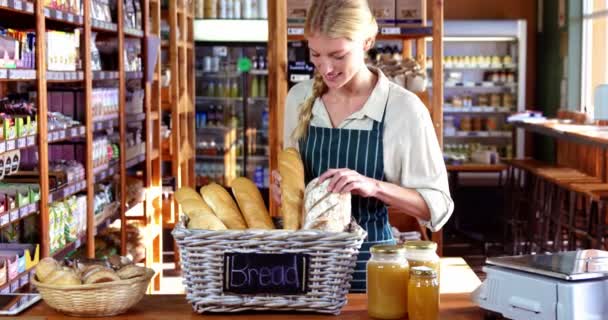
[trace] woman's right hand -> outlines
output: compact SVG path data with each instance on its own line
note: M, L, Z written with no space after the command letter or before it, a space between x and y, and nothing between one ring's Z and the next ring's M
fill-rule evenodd
M281 181L281 177L280 173L276 170L272 170L272 176L270 188L271 197L272 199L275 203L276 204L280 206L281 204L281 189L280 185Z

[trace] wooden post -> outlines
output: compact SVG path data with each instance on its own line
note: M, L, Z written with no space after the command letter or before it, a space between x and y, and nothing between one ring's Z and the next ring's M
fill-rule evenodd
M270 41L268 43L268 94L269 98L268 102L270 113L269 143L270 151L270 170L278 170L278 152L282 150L283 142L283 125L285 102L287 91L287 20L286 18L287 10L285 1L268 1L268 29ZM278 208L271 199L270 204L270 210L271 216L278 216L279 213Z
M124 63L124 26L123 9L124 11L123 1L117 1L118 5L117 8L118 52L119 89L119 112L120 156L119 162L120 164L120 188L121 240L121 255L127 255L127 248L126 244L127 240L126 197L126 139L126 111L125 107L126 89L126 78Z
M442 63L443 57L443 20L444 0L432 0L433 6L432 5L433 37L433 52L432 56L433 60L433 83L432 106L432 119L440 146L443 148L443 101L444 103L443 80L444 75ZM432 238L438 245L438 254L442 257L443 251L443 231L441 230L432 234Z
M91 1L84 1L84 21L83 32L84 40L83 47L84 49L83 54L84 66L85 110L86 146L86 155L85 172L86 176L87 216L86 253L88 258L95 258L95 234L96 228L94 210L94 188L95 178L93 170L93 121L92 98L92 74L91 55L88 53L91 52L91 44L89 40L91 37Z
M38 121L39 170L40 174L40 217L41 229L40 233L41 245L41 258L50 256L49 219L49 181L48 172L49 168L47 126L47 105L46 56L46 24L44 12L44 1L35 1L36 28L36 33L37 37L36 46L36 62Z

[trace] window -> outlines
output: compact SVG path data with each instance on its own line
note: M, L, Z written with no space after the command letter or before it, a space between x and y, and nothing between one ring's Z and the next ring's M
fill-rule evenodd
M599 84L608 84L608 0L583 0L583 20L582 51L581 98L582 107L587 110L588 114L593 115L594 107L594 93L595 89Z

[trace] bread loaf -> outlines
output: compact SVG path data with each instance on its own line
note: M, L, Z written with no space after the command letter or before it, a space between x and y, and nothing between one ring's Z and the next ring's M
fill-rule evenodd
M174 193L174 196L177 201L177 202L181 204L184 200L189 199L201 199L201 195L194 189L187 187L182 187Z
M234 179L231 185L233 194L236 199L242 214L245 219L247 224L250 229L274 229L274 225L271 219L260 192L253 182L247 178L243 177Z
M126 279L130 279L143 276L146 274L146 268L134 265L127 265L122 268L116 272L119 277L124 280Z
M61 268L54 271L49 275L44 283L61 286L80 285L81 281L75 272L71 270L66 270Z
M288 148L278 153L279 171L281 178L281 213L283 217L284 229L293 230L299 229L301 222L302 206L304 194L304 167L298 151L292 148Z
M185 215L186 214L190 219L194 213L206 212L211 213L213 214L213 210L205 203L201 197L197 199L191 198L183 200L180 204Z
M193 211L191 213L187 228L192 229L198 229L215 231L220 230L227 230L226 225L213 213L205 211Z
M91 284L109 282L117 281L122 279L111 269L105 268L101 268L90 272L83 276L82 280L84 284Z
M328 192L327 188L330 182L329 178L319 185L318 178L311 181L307 186L305 192L303 225L302 229L313 229L331 232L342 232L346 230L351 220L351 193L346 193L342 194L338 193Z
M39 261L39 262L36 266L36 271L35 269L37 279L41 282L45 283L50 274L54 272L55 270L60 269L60 267L56 260L51 257L47 257L43 259Z
M215 214L223 223L227 228L235 230L240 230L247 229L247 225L236 204L228 192L222 186L212 183L201 188L200 192L204 200L209 206Z

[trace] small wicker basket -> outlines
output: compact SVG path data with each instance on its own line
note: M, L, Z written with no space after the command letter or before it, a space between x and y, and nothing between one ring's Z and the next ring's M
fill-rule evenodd
M359 249L367 233L354 222L349 232L336 233L313 230L290 231L286 230L234 230L214 231L186 229L183 222L179 222L173 230L173 235L178 244L182 261L183 282L186 288L187 298L196 313L211 312L238 312L250 310L293 311L339 314L346 301ZM307 293L299 295L265 294L240 294L224 292L223 288L224 266L224 255L228 252L280 253L294 253L310 255L310 267L307 285L310 289Z
M140 301L145 294L150 280L154 275L153 269L146 269L146 275L131 279L95 284L67 286L59 286L40 283L36 279L32 279L32 283L36 286L41 295L43 300L50 306L58 311L71 316L84 317L102 317L118 315L125 312Z

